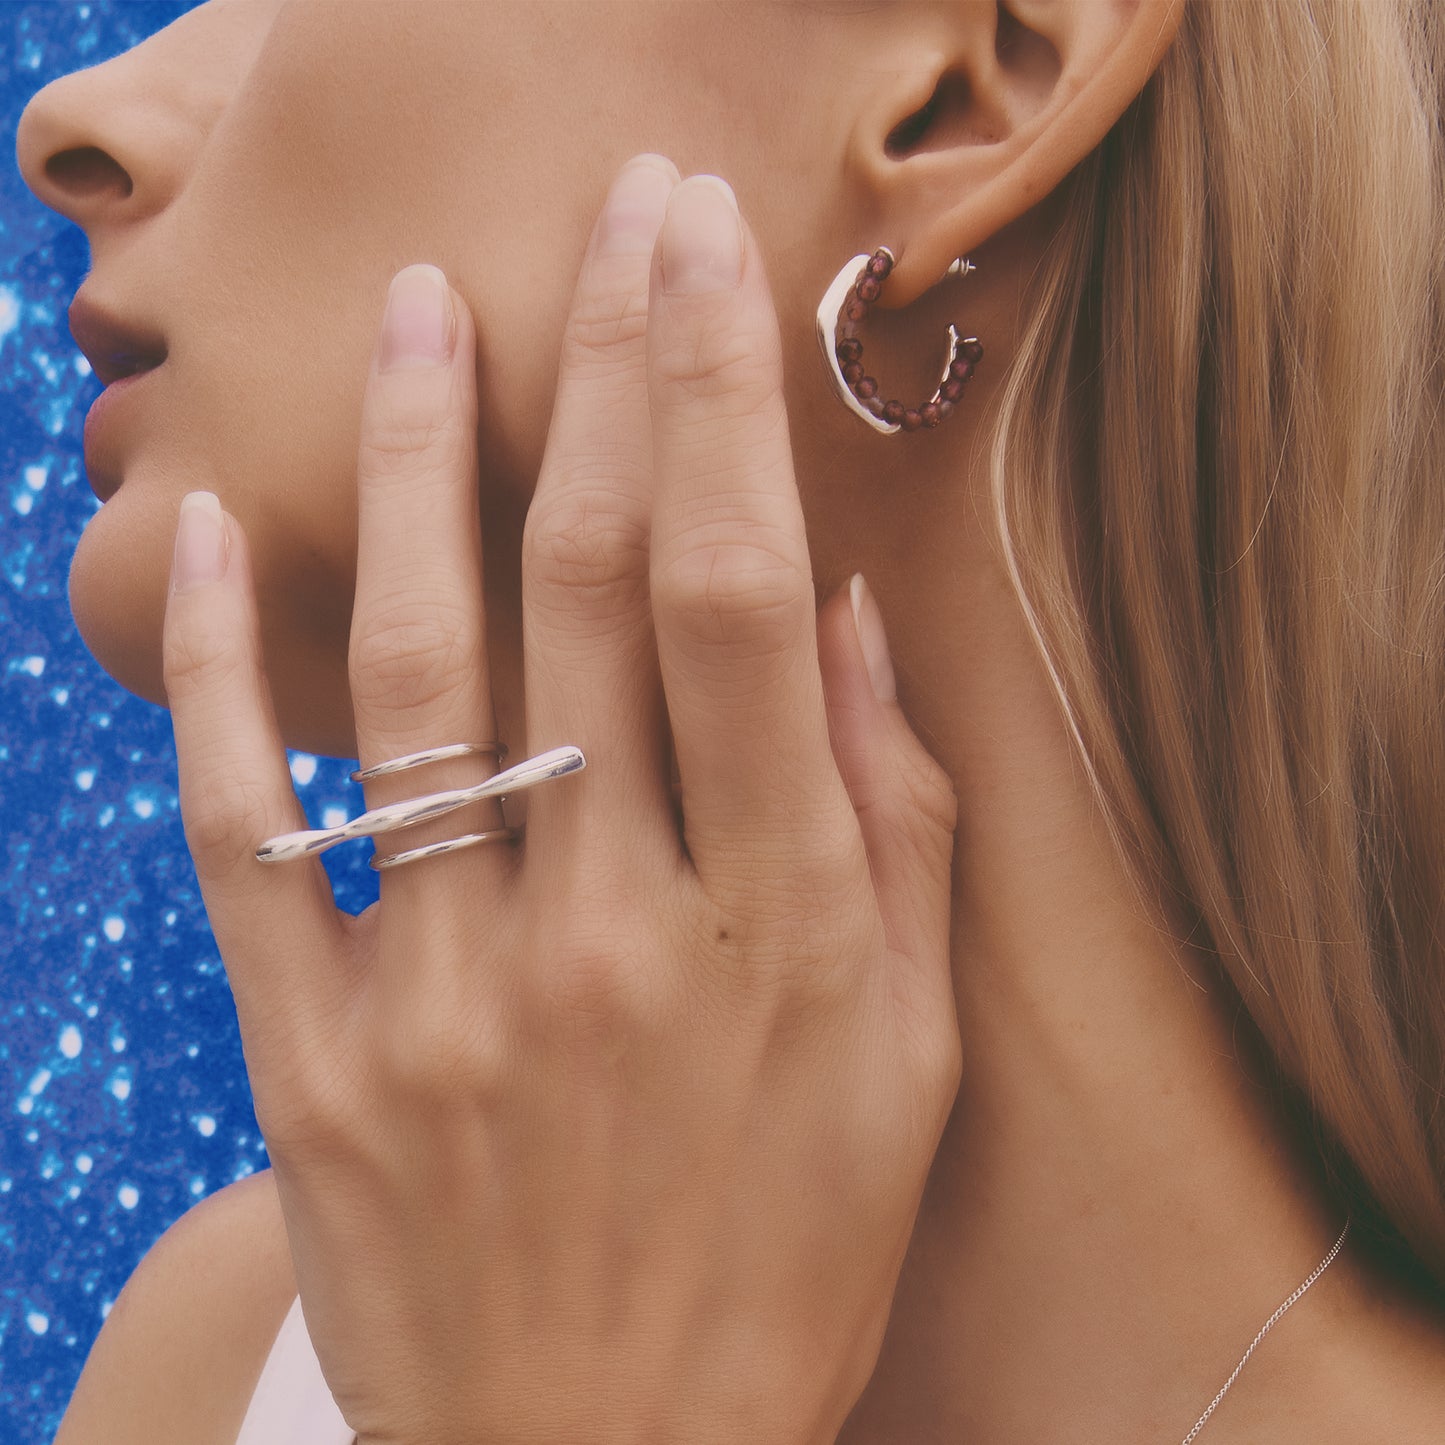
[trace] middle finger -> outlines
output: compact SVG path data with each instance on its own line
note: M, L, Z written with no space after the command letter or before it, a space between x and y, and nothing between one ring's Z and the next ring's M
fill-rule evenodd
M583 748L589 767L564 789L540 788L528 799L529 841L574 857L590 850L624 849L633 858L656 844L679 851L670 798L667 732L648 596L648 553L653 497L646 349L650 261L669 195L681 177L667 158L646 153L632 158L615 178L585 256L564 338L553 417L537 487L528 512L523 543L523 627L528 752L569 743Z

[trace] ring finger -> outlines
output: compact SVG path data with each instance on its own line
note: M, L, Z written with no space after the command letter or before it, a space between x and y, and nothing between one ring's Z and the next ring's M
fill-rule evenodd
M667 157L647 153L632 158L614 178L586 251L564 335L553 415L538 484L528 512L523 549L523 626L529 751L573 742L586 752L590 766L568 789L541 789L529 799L530 853L539 846L574 859L591 851L609 873L624 858L651 871L653 845L679 852L669 792L668 735L648 594L648 554L653 504L652 435L648 398L646 349L650 261L669 195L680 177Z

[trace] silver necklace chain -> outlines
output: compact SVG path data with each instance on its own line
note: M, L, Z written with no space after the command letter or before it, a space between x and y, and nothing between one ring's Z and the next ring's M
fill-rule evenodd
M1239 1375L1252 1354L1268 1332L1283 1316L1310 1288L1336 1258L1343 1246L1350 1227L1348 1217L1341 1234L1322 1261L1289 1298L1284 1301L1259 1331L1230 1376L1203 1414L1183 1440L1182 1445L1191 1445Z

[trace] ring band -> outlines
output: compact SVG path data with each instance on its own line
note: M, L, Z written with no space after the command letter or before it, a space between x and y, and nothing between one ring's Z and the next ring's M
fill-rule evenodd
M296 830L266 838L254 852L259 863L274 864L317 855L342 842L412 825L486 798L501 798L584 769L587 760L579 747L564 744L518 763L473 786L428 794L371 809L334 828Z
M520 825L462 835L384 856L373 855L369 862L371 868L378 871L397 866L404 863L461 849L478 843L517 839L524 831Z
M461 743L419 751L377 764L367 769L352 771L349 776L352 782L364 782L370 779L403 771L409 768L464 755L479 753L494 753L499 763L507 756L508 748L497 742Z

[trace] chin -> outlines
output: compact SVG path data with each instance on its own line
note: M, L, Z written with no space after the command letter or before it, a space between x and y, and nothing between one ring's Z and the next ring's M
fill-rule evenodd
M149 702L168 708L162 657L165 608L169 582L171 535L169 528L130 519L117 505L119 492L88 522L72 559L68 585L70 607L82 639L100 666L122 687ZM268 657L285 663L279 677L267 675L285 747L342 758L355 757L344 656L297 635L293 617L279 613L263 620L273 634L262 642Z
M69 604L81 638L99 665L123 688L150 702L166 707L161 656L165 595L169 574L169 533L159 547L154 532L147 538L128 537L121 509L112 510L119 493L87 523L71 561L68 580Z

